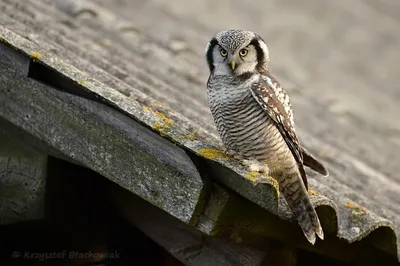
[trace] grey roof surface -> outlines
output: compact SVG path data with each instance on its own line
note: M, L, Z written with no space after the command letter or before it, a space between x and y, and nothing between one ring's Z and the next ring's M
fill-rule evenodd
M202 1L192 2L180 0L115 1L101 0L76 1L26 0L2 0L0 4L0 41L6 43L59 72L88 89L186 149L233 170L230 175L216 177L225 185L247 198L283 218L291 218L284 201L275 204L277 195L273 181L263 187L244 187L245 182L237 176L249 177L244 169L217 150L221 146L206 102L205 88L208 72L203 53L206 44L213 34L226 28L241 28L253 30L265 38L271 52L271 71L288 91L294 108L295 121L302 143L325 162L330 172L327 178L308 172L310 186L314 192L313 203L331 206L326 214L329 220L337 220L337 236L349 242L364 240L400 259L400 120L400 90L398 80L400 73L400 31L400 2L390 1L354 0L350 5L345 1L258 1Z

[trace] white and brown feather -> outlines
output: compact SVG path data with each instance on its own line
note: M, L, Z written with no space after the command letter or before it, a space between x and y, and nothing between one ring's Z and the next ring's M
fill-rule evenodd
M252 94L257 101L275 123L284 140L291 151L298 165L301 176L306 188L308 188L308 183L303 164L303 156L300 143L295 130L293 115L289 97L280 84L270 75L262 75L260 80L254 84L250 89Z

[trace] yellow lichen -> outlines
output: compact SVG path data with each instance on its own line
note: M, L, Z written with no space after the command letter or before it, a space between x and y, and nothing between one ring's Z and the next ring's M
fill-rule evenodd
M163 125L159 122L157 121L153 124L153 128L158 131L162 130L163 129Z
M149 112L153 112L153 110L149 107L143 105L142 108L143 110Z
M163 124L157 121L153 124L153 128L158 131L164 131L162 130L168 129L171 127L168 125Z
M162 120L160 121L155 121L153 125L153 129L159 132L161 136L166 136L167 134L166 130L170 129L171 125L173 125L174 122L159 111L155 111L149 107L142 105L142 109L147 112L150 112L155 114Z
M153 129L154 129L159 132L161 136L166 136L167 134L166 130L170 128L168 125L164 125L161 123L157 121L153 124Z
M255 182L257 181L257 177L258 173L254 171L251 171L247 173L245 177L246 179L250 181Z
M353 222L357 222L361 216L365 215L367 210L366 208L360 205L350 201L346 201L344 205L345 206L352 209L351 213L353 217Z
M193 133L189 133L189 134L185 136L186 135L182 135L178 137L178 138L182 140L186 139L192 141L197 140L197 135L196 135Z
M228 154L224 153L222 150L218 149L214 149L210 148L212 149L200 149L198 152L200 155L204 157L209 159L222 158L229 158Z
M310 188L308 188L308 194L314 196L319 196L322 194L320 192L313 190Z
M352 220L353 222L357 222L361 219L360 218L366 213L358 210L353 210L351 212L352 216Z
M158 111L155 111L155 114L159 116L163 121L164 123L169 124L173 124L173 121L169 118L167 117L162 113Z
M278 194L279 197L279 184L277 180L271 176L264 173L262 175L270 180L271 180L272 184L276 190Z
M271 176L268 175L264 173L260 174L262 175L262 177L258 177L259 173L254 171L250 171L245 175L245 179L246 179L254 183L254 184L263 183L267 183L261 180L266 178L266 179L270 180L272 184L276 190L279 197L279 184L277 180Z
M187 139L192 141L197 140L197 135L193 133L189 133L187 136Z
M142 109L145 111L153 113L159 117L165 125L162 127L167 128L169 128L171 124L172 126L174 123L174 121L166 116L165 114L161 113L161 112L156 110L156 111L149 107L148 106L142 105ZM153 127L155 127L154 125Z
M87 82L86 81L85 79L81 79L77 82L79 82L79 84L83 85Z
M352 209L356 209L360 211L360 212L364 212L364 214L367 210L366 208L356 203L350 201L346 201L344 205L347 207Z
M31 52L30 55L33 60L40 60L41 56L42 55L38 52Z

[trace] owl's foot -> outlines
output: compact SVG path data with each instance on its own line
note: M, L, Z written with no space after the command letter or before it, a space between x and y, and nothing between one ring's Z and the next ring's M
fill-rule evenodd
M267 175L269 175L271 171L267 165L267 164L259 162L260 161L254 160L242 160L241 163L246 166L248 166L249 171L254 172L263 173Z
M248 166L249 171L253 172L262 173L265 175L269 175L271 171L267 165L267 164L259 162L258 160L252 159L244 159L243 155L236 151L228 149L224 149L224 152L228 154L235 159L239 161L243 165Z
M237 160L241 160L239 161L243 160L243 156L239 153L233 150L228 149L224 149L224 152L228 154L232 157Z

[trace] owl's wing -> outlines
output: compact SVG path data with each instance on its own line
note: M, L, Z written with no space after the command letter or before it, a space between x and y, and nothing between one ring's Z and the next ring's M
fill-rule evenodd
M321 162L317 159L308 151L306 149L303 145L301 148L302 150L303 160L303 164L313 170L326 177L327 176L329 176L329 172Z
M294 129L293 111L292 110L290 100L288 95L276 79L267 72L262 74L262 78L273 90L279 101L282 102L288 115L290 123ZM328 176L329 172L322 163L311 154L304 146L300 146L301 153L303 157L303 164L313 170L324 176Z
M308 189L308 184L303 164L303 157L302 148L300 144L296 133L294 127L292 110L290 105L289 98L281 86L276 80L269 76L264 76L258 82L254 83L250 90L253 96L275 124L293 155L297 163L304 184Z

